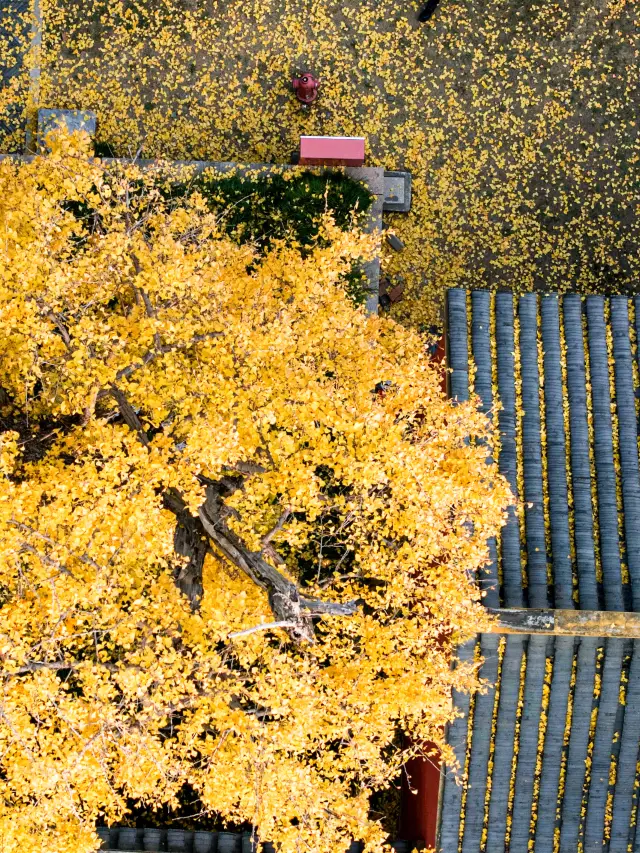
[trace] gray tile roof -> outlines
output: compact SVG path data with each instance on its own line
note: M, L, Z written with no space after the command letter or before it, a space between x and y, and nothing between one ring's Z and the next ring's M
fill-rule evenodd
M638 373L635 322L640 323L640 297L591 297L456 291L449 291L447 302L447 345L451 396L461 401L476 393L483 411L493 417L499 431L498 465L525 506L520 513L512 507L498 542L489 542L493 564L480 578L488 606L640 610L640 481L638 461ZM640 733L640 641L483 635L476 641L485 660L481 674L495 685L485 694L453 697L462 715L447 732L464 773L458 786L450 769L445 767L439 842L441 853L583 853L640 851L640 832L635 839L639 784L637 768ZM473 641L458 652L461 659L470 659L475 651Z

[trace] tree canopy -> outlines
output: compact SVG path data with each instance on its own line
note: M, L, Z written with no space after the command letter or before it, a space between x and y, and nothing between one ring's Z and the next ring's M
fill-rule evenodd
M284 850L335 850L357 837L374 849L385 835L369 814L369 796L395 778L404 761L430 741L444 749L442 726L452 717L451 688L470 689L478 684L475 666L450 667L453 649L487 623L475 574L487 561L486 540L502 525L510 491L488 458L490 425L471 403L456 405L446 398L422 337L353 304L343 282L355 259L371 257L376 239L354 228L340 231L327 213L313 247L277 240L265 251L230 241L198 191L171 199L169 164L143 170L134 163L107 164L89 157L82 138L60 137L47 157L0 163L0 575L2 690L0 701L0 832L5 850L80 852L96 849L95 819L120 819L130 798L152 806L173 802L186 783L224 820L251 823Z

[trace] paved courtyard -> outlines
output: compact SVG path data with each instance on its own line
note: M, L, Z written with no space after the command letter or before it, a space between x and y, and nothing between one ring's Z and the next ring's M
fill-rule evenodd
M83 107L98 112L98 143L109 144L116 154L134 153L141 144L146 156L288 162L301 134L365 135L369 164L413 172L413 210L384 217L406 245L401 253L386 247L383 265L388 273L406 277L406 296L392 311L402 321L425 326L440 319L444 292L450 286L532 289L628 290L636 288L640 269L638 201L640 166L637 115L640 98L640 16L634 0L494 0L443 0L430 23L417 23L419 3L394 0L313 3L308 0L247 0L241 4L212 0L73 0L43 0L44 42L40 104L46 107ZM290 93L291 72L309 69L321 78L320 99L308 113L301 109ZM3 92L2 113L9 115L26 90L15 83ZM5 132L2 149L15 144L15 136Z
M1 151L19 151L24 142L25 126L24 122L27 97L27 75L24 57L30 34L30 7L29 0L0 0L0 138L2 142Z

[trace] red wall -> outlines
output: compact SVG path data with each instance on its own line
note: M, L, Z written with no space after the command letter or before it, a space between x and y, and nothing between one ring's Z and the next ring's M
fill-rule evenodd
M422 839L427 847L435 847L436 839L440 774L440 765L438 757L431 759L416 757L407 762L406 771L403 775L401 797L401 811L399 833L400 838L410 840ZM410 789L417 791L414 795Z

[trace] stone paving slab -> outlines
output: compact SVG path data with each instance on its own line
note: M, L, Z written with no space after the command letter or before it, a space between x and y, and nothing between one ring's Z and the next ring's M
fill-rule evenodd
M411 173L403 171L385 171L384 176L384 196L383 211L408 212L411 206Z
M29 0L0 0L0 46L4 55L3 60L0 64L0 88L5 89L22 72L24 60L24 50L29 44L29 25L26 19L21 32L16 32L16 22L19 17L28 13L30 6ZM10 106L0 120L0 138L5 139L11 138L23 140L25 127L24 100L18 100Z
M45 148L45 139L48 132L64 127L70 133L80 130L84 130L94 139L96 128L96 114L92 111L76 110L38 109L38 124L37 137L38 149Z

